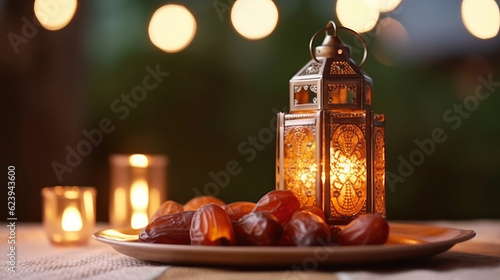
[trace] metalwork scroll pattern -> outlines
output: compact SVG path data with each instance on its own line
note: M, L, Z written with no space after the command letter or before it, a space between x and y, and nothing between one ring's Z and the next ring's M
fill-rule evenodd
M385 197L385 135L385 129L382 127L375 127L375 162L374 166L375 188L375 212L382 215L386 216Z
M315 204L315 200L316 192L315 188L316 182L316 172L317 174L315 159L316 144L314 140L314 135L309 126L296 126L287 131L284 142L284 181L285 189L291 190L299 199L301 206L310 206Z
M330 192L331 198L330 202L331 206L331 215L334 217L344 217L355 216L362 210L366 200L366 181L367 177L366 170L366 141L360 128L355 125L349 124L345 124L336 128L331 140L330 167L330 173L331 183Z

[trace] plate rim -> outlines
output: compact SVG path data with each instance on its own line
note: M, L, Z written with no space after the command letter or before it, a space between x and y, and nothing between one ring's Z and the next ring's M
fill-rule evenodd
M394 244L347 246L321 246L305 247L283 246L214 246L142 243L135 241L121 241L102 236L102 232L109 229L120 230L124 229L107 228L95 232L92 236L95 240L109 245L115 250L125 255L144 260L175 264L225 265L230 266L247 266L258 265L263 266L292 265L296 262L267 259L265 263L257 260L240 262L236 260L227 259L228 263L221 263L217 261L217 257L225 259L230 256L241 256L250 257L265 254L269 256L281 256L286 255L284 259L302 259L317 253L319 247L329 251L327 259L318 261L318 265L354 264L373 263L378 262L411 259L434 255L446 251L458 243L472 239L476 234L474 230L469 230L418 223L389 222L390 228L409 227L444 230L456 232L457 235L440 241L415 244ZM184 258L186 254L197 254L193 260ZM216 256L212 259L204 259L204 254L211 254ZM338 257L348 257L344 262ZM370 258L373 254L378 256L374 259ZM359 254L359 260L355 258Z

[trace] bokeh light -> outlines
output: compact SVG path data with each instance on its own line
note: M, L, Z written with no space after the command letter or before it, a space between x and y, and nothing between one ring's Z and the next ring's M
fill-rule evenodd
M495 37L498 33L500 26L500 13L498 5L494 0L463 0L461 8L462 20L468 31L473 35L481 39L487 39Z
M263 38L272 33L276 26L278 21L278 11L276 6L273 1L267 0L239 0L234 3L231 12L231 20L234 27L238 33L247 38L254 40Z
M189 10L183 6L174 4L169 4L164 6L163 6L156 10L151 18L149 25L148 32L151 41L155 46L164 51L169 53L173 53L181 51L189 45L193 39L196 32L196 27L197 27L195 18Z
M373 29L377 22L379 17L379 10L378 6L375 1L365 0L338 0L336 6L336 10L337 16L342 25L346 27L350 28L360 33L367 32Z
M376 3L380 12L389 12L396 8L401 2L401 0L375 0Z
M59 30L66 26L70 22L74 15L77 7L77 0L67 0L63 1L47 0L35 0L34 5L34 12L36 17L42 26L48 30L53 30L51 31Z
M373 49L373 53L379 61L386 65L393 65L395 60L406 55L409 50L409 36L405 27L398 21L390 17L386 17L378 22L376 34L377 34L376 43Z

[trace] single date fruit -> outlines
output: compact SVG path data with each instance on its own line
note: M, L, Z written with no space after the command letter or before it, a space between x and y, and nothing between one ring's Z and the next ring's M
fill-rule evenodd
M183 244L187 245L191 243L190 238L190 230L193 217L195 213L194 211L184 211L186 212L164 215L159 217L142 229L139 235L139 242L171 244Z
M191 244L194 245L235 245L235 237L232 223L227 213L219 205L212 203L201 206L195 213L192 220L190 232Z
M264 212L272 214L278 219L283 226L285 226L291 218L294 213L300 208L300 204L297 198L291 191L287 190L275 190L269 192L262 197L257 203L252 212Z
M237 221L242 217L250 213L254 209L255 205L256 204L252 202L241 201L237 202L234 202L223 207L226 212L227 212L229 216L232 221Z
M293 214L295 215L303 211L309 212L313 214L315 214L321 218L322 218L322 220L326 222L325 214L324 213L319 207L315 206L305 206L301 208L296 212Z
M234 226L234 228L237 244L247 246L251 245L258 246L267 246L276 245L280 239L283 231L283 227L277 218L273 214L262 212L253 212L242 217Z
M184 207L178 203L172 200L168 200L163 203L157 210L151 218L149 222L151 223L153 221L157 218L164 215L179 213L184 211Z
M385 218L380 215L376 214L366 214L356 218L347 225L344 229L337 233L337 238L341 245L362 245L383 244L387 241L389 232L389 226Z
M293 216L284 229L283 238L280 243L282 245L309 246L317 246L327 244L329 241L330 233L330 229L323 219L317 215L306 211L302 211Z
M184 210L187 211L194 211L198 210L201 206L211 203L214 203L218 205L225 205L225 203L219 199L216 198L212 196L200 196L190 199L184 206Z

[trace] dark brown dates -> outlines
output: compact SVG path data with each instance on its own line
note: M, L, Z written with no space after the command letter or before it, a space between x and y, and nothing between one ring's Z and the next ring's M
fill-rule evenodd
M195 213L192 220L190 232L191 244L194 245L235 245L235 237L232 223L227 213L219 205L212 203L201 206Z
M194 211L183 212L174 214L164 215L157 218L151 223L141 230L139 237L140 242L152 243L175 244L191 244L190 237L190 230L193 217L195 213Z
M260 199L257 203L253 211L254 212L264 212L272 214L278 219L283 226L285 226L295 212L300 209L300 204L297 198L291 191L287 190L275 190L269 192Z
M341 245L360 245L383 244L387 241L388 236L389 232L389 226L385 218L380 215L374 214L366 214L356 218L347 225L344 229L337 233L337 238Z
M309 246L316 246L323 245L329 242L330 233L330 229L323 219L317 215L306 211L302 211L294 215L285 227L284 230L283 237L280 243L282 245Z
M283 227L277 218L273 214L262 212L254 212L244 216L234 225L234 229L237 242L238 245L251 246L249 245L258 246L267 246L276 245L281 237L283 231Z

